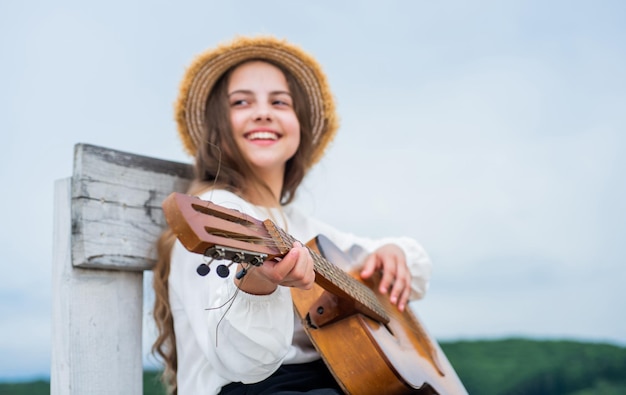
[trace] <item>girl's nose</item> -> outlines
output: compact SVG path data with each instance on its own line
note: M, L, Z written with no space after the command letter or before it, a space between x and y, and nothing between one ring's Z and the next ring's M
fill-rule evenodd
M272 120L272 114L271 109L267 106L258 106L253 114L253 117L255 121L268 121Z

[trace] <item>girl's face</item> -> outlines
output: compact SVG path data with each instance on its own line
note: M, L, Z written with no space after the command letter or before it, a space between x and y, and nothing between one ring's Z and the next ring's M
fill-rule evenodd
M285 77L281 70L271 64L260 61L252 61L239 66L231 73L228 85L228 96L230 112L230 119L235 140L240 150L255 170L259 171L262 177L271 175L283 177L286 163L296 152L300 143L300 126L293 107L293 100Z

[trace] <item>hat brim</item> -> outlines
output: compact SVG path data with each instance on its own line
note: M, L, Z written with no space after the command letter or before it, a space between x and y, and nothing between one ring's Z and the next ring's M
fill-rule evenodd
M266 60L279 64L291 73L299 82L309 98L311 118L313 151L310 165L317 163L334 137L338 128L338 119L336 115L334 101L325 75L316 60L297 46L270 36L240 37L198 55L187 69L180 86L179 95L175 105L175 115L179 134L185 149L193 157L202 141L203 130L206 126L206 105L208 96L219 78L232 67L248 60Z

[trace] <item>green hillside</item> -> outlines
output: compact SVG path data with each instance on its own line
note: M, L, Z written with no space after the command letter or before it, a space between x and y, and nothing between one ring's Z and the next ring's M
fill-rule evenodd
M603 395L626 394L626 348L603 344L566 341L540 341L520 339L506 339L506 340L446 342L441 345L470 394L491 395L517 394L552 395L562 394L577 395L599 394Z
M526 394L539 395L609 395L626 394L626 348L613 345L567 341L542 341L522 339L499 340L442 342L441 346L464 383L470 394L487 395L522 395ZM40 395L49 394L49 383L40 381L29 383L0 383L0 395ZM144 377L144 395L163 395L164 391L159 383L157 372L145 372Z

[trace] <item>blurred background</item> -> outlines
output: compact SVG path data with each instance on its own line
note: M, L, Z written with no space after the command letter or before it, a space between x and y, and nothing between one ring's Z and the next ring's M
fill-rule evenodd
M342 121L341 129L324 160L314 168L300 192L298 204L338 228L370 237L408 235L422 242L435 264L429 294L413 305L429 331L440 340L498 339L513 336L535 339L568 339L626 345L625 287L626 171L626 3L619 1L403 1L317 2L253 1L107 1L0 1L0 130L2 134L0 219L0 380L23 380L50 375L52 222L54 181L71 176L74 144L81 142L175 161L190 162L178 141L172 111L180 78L195 54L237 35L272 34L302 46L321 62L332 86ZM146 366L156 364L148 352L154 331L146 308ZM152 300L147 286L146 305Z

